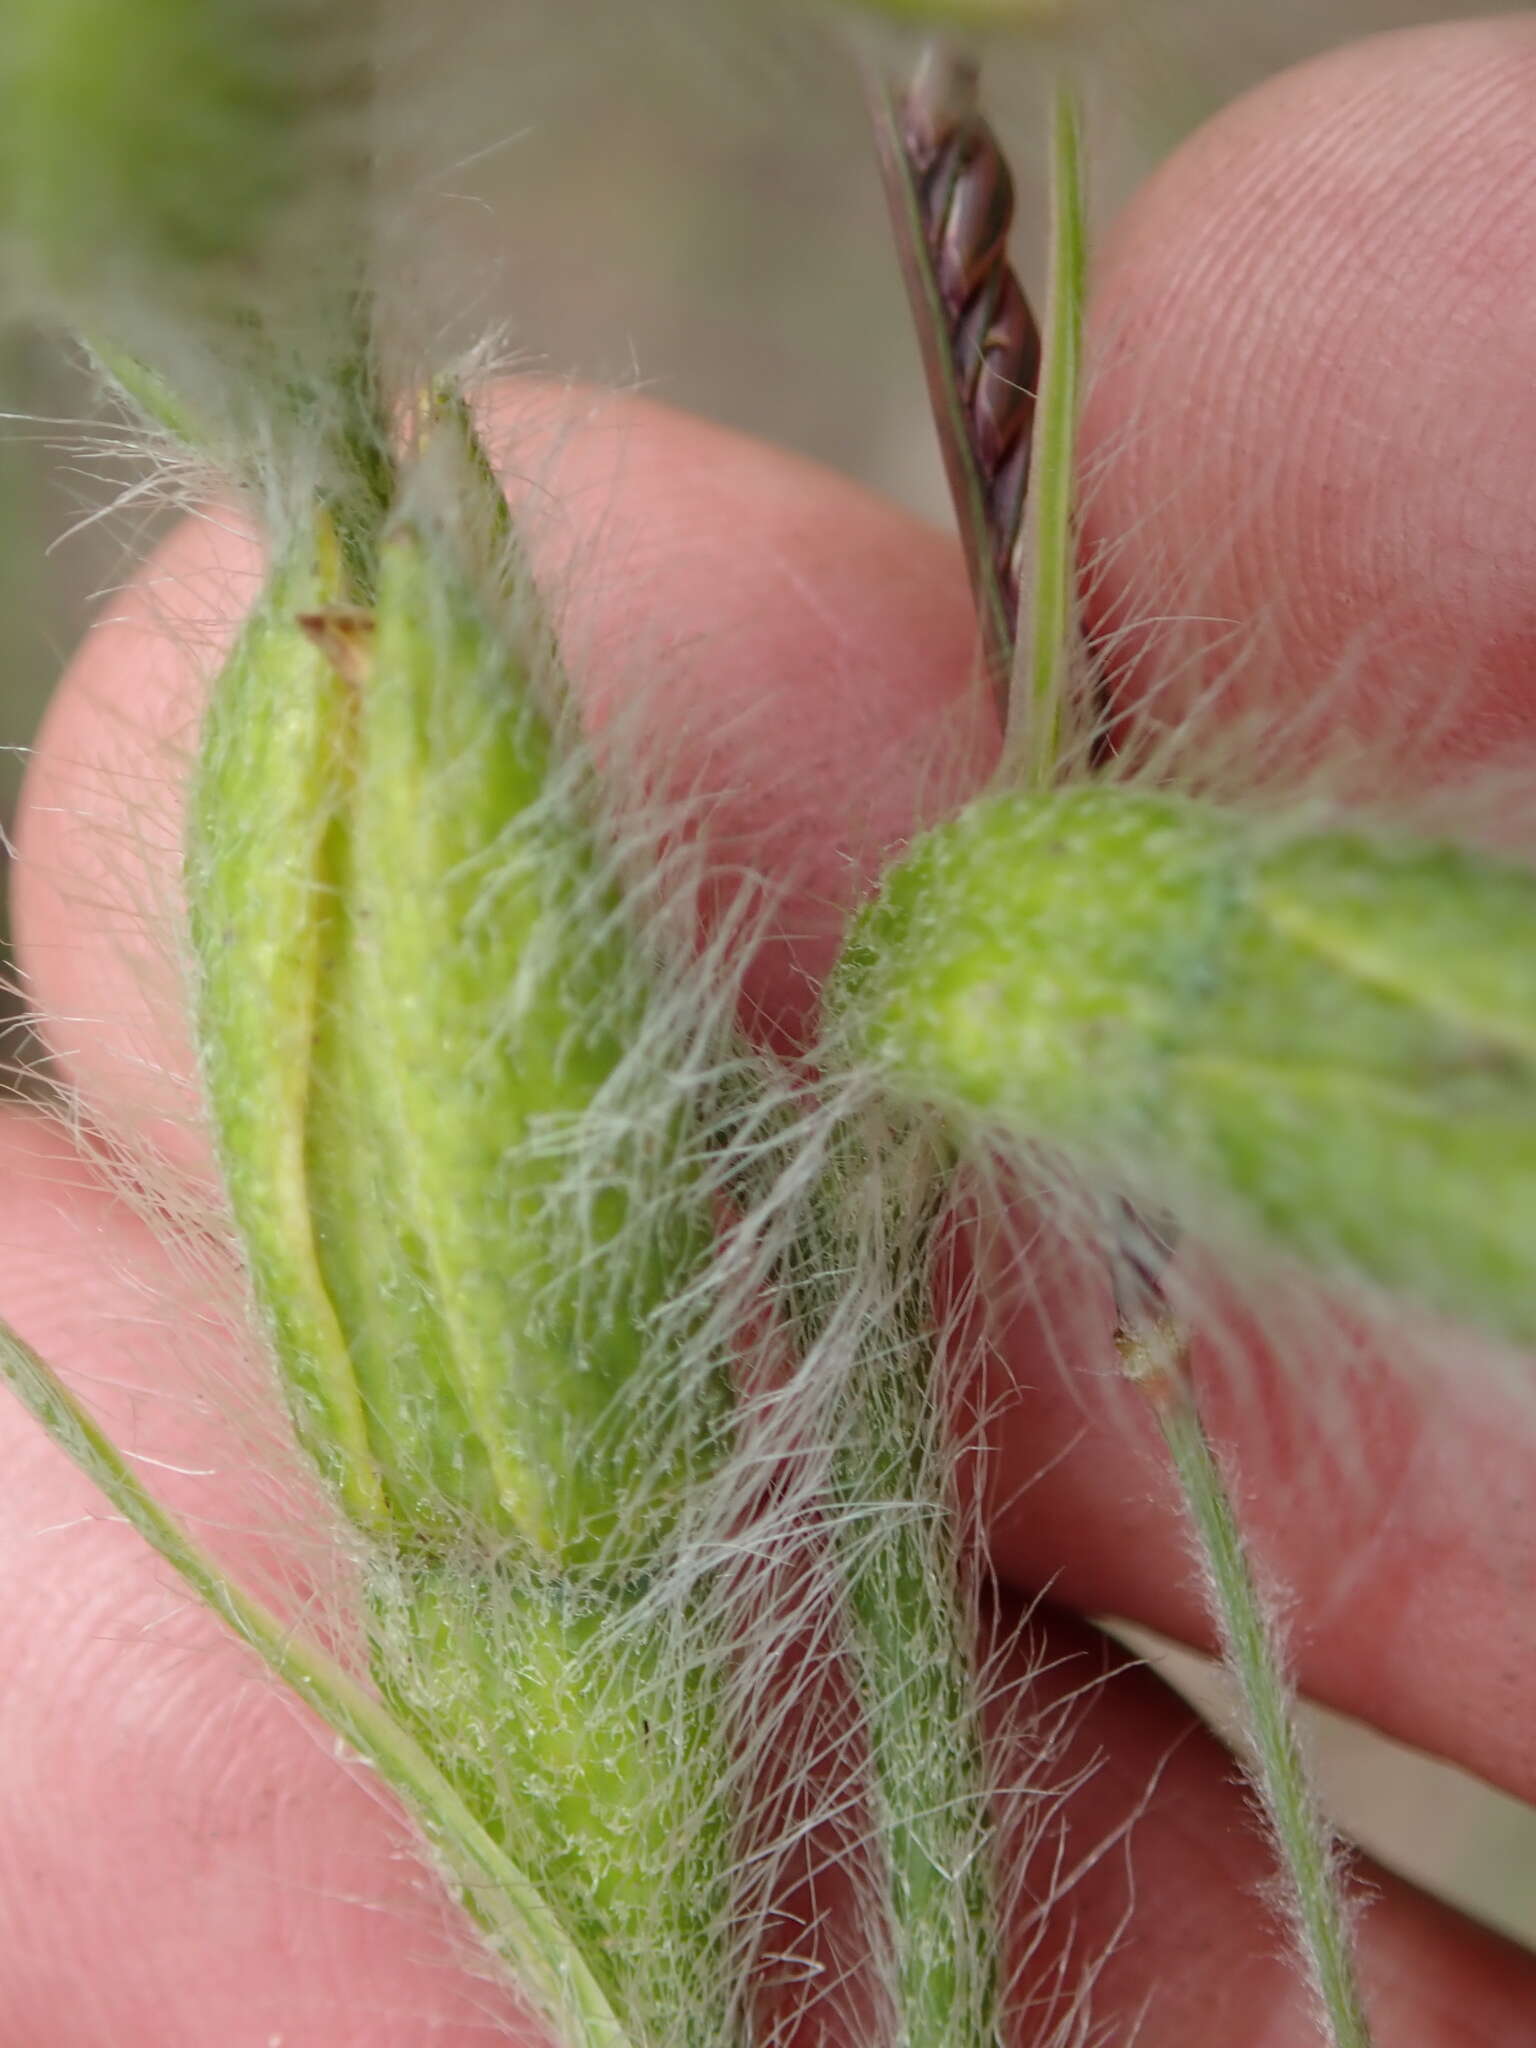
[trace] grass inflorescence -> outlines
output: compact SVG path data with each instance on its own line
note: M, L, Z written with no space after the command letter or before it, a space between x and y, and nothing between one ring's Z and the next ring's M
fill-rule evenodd
M1009 234L1014 212L1013 178L999 142L979 109L979 67L943 43L929 44L911 85L897 96L880 80L870 88L875 131L940 441L990 665L1000 693L1005 693L1020 599L1023 518L1029 479L1041 351L1039 328L1009 258Z

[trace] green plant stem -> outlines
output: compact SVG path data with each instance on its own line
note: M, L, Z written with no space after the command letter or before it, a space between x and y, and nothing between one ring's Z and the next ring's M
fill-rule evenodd
M837 1455L833 1491L872 1777L879 1852L888 1890L893 1965L891 1979L903 2048L991 2048L996 2038L995 1906L989 1858L988 1782L975 1700L976 1633L962 1584L949 1502L936 1482L930 1346L919 1341L892 1355L861 1361L848 1434Z
M1168 1321L1161 1319L1121 1336L1120 1345L1126 1375L1150 1402L1169 1450L1196 1538L1225 1663L1239 1691L1255 1789L1260 1796L1287 1883L1297 1946L1333 2048L1370 2048L1371 2035L1356 1980L1350 1926L1335 1838L1311 1789L1279 1643L1249 1560L1230 1491L1200 1416L1186 1368L1186 1342Z
M635 2048L584 1959L535 1885L487 1832L437 1765L389 1712L329 1655L232 1582L135 1477L127 1460L42 1359L6 1326L0 1325L0 1375L56 1444L205 1604L402 1797L452 1871L465 1904L555 2028L562 2048Z
M920 1128L893 1138L881 1128L868 1139L852 1132L827 1205L816 1206L789 1289L808 1341L855 1347L833 1418L829 1512L869 1762L869 1791L886 1922L874 1935L885 1949L899 2048L994 2048L998 2026L990 1796L975 1675L976 1627L952 1490L953 1445L937 1387L928 1246L947 1159ZM870 1301L844 1283L860 1275L878 1291Z
M380 380L372 330L372 301L360 292L352 307L350 347L335 369L332 399L338 406L327 435L329 473L321 499L336 527L349 570L354 600L370 604L376 594L379 543L396 497L397 476L388 403ZM302 421L302 404L294 410Z
M1074 87L1063 79L1057 85L1053 117L1051 195L1052 239L1050 279L1027 530L1029 541L1021 594L1023 608L1007 729L1009 739L1001 776L1039 790L1057 781L1063 752L1076 612L1075 464L1086 279L1086 230L1080 111Z

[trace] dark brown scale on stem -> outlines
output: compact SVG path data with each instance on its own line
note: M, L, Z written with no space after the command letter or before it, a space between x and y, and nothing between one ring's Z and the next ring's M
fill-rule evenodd
M929 51L908 91L889 106L891 140L899 148L906 192L892 189L893 204L906 198L909 219L921 235L928 278L916 277L908 250L908 276L946 462L991 663L1004 679L1011 664L1020 592L1020 541L1041 357L1041 338L1032 311L1007 258L1014 207L1013 181L998 139L978 110L976 65L937 47Z

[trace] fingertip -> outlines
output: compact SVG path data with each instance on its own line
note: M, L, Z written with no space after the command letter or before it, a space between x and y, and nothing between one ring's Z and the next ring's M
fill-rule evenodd
M20 800L11 891L13 932L23 997L49 1047L55 1075L84 1101L99 1128L137 1153L146 1147L180 1168L205 1169L193 1059L184 1019L180 873L183 795L206 687L261 583L262 552L248 528L226 514L213 513L178 524L127 586L110 598L61 679L35 744Z
M1393 779L1439 777L1531 746L1536 718L1528 677L1536 649L1536 420L1531 399L1536 327L1529 254L1536 231L1536 159L1528 146L1536 100L1536 22L1513 16L1374 37L1276 78L1228 109L1175 154L1129 208L1102 252L1091 324L1094 376L1083 429L1087 484L1084 522L1094 631L1119 659L1123 692L1175 725L1201 700L1264 717L1273 745L1293 725L1311 743L1361 741Z

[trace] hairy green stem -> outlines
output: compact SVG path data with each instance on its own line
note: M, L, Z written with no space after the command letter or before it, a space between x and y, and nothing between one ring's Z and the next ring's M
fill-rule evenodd
M1371 2037L1355 1972L1350 1923L1337 1842L1313 1792L1296 1725L1281 1647L1249 1559L1229 1486L1201 1419L1186 1370L1184 1341L1170 1324L1162 1321L1122 1336L1121 1349L1126 1375L1141 1389L1156 1414L1176 1472L1196 1539L1226 1665L1239 1690L1253 1783L1261 1798L1289 1893L1288 1904L1297 1946L1332 2048L1369 2048Z
M999 2026L990 1790L980 1724L972 1582L952 1486L955 1449L940 1387L931 1298L931 1230L948 1160L926 1129L908 1126L897 1136L862 1119L837 1141L824 1204L815 1203L807 1233L793 1256L789 1293L805 1341L851 1351L830 1421L829 1515L869 1767L868 1795L883 1916L872 1929L900 2048L994 2048Z
M997 2037L995 1950L998 1922L989 1857L988 1782L976 1704L976 1632L952 1529L953 1507L937 1477L929 1345L918 1341L890 1356L862 1361L848 1429L835 1463L834 1502L872 1779L878 1858L883 1866L890 1920L892 1982L900 2048L991 2048Z
M348 567L352 597L359 603L370 603L376 594L379 543L396 497L397 477L388 402L380 378L374 344L372 300L368 294L359 291L350 310L350 347L334 368L330 398L337 411L328 428L326 473L321 500L336 528ZM295 404L295 422L303 422L304 407Z
M126 1458L42 1358L7 1327L0 1324L0 1376L59 1447L205 1604L402 1797L456 1878L464 1903L554 2027L562 2048L635 2048L577 1944L571 1940L542 1893L475 1816L457 1788L403 1725L326 1652L232 1582L139 1481Z

